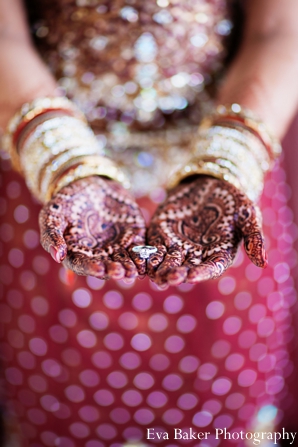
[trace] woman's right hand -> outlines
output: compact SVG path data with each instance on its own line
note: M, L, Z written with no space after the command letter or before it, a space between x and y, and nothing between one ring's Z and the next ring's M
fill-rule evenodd
M94 176L78 180L63 188L43 207L40 213L39 220L41 235L41 243L44 249L49 252L57 262L63 262L64 266L72 270L79 275L89 275L104 279L112 278L118 280L124 278L133 278L146 273L146 261L133 252L132 248L137 245L145 245L145 222L138 206L128 192L120 184L108 179Z

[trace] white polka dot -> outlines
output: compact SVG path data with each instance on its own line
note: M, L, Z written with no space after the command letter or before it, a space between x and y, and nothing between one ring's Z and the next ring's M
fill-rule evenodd
M179 336L175 335L172 335L166 339L164 346L166 351L171 353L175 353L179 352L184 348L185 344L184 340Z
M215 380L212 385L212 392L217 395L223 395L228 393L232 385L232 383L230 379L223 377Z
M111 419L117 424L127 424L127 423L131 418L130 414L127 409L123 408L116 408L112 410L110 414ZM116 445L114 444L112 445L116 447Z
M268 277L264 277L266 278L261 278L258 282L257 289L258 287L258 293L263 297L267 297L269 293L270 293L274 290L275 286L273 279Z
M266 308L263 304L256 304L252 306L249 311L249 319L251 322L252 323L258 323L266 314L267 313Z
M107 314L104 312L99 312L99 311L91 314L91 315L89 318L89 322L92 328L96 330L104 330L108 327L109 323L109 319Z
M36 276L33 272L26 270L27 271L22 271L22 273L20 275L20 282L22 286L26 291L30 291L34 289L36 285Z
M211 363L205 363L200 366L198 370L198 377L202 380L210 380L214 378L214 377L217 373L217 366Z
M123 388L127 383L128 382L127 377L123 372L119 371L114 371L107 376L107 381L111 387L112 386L114 388Z
M81 288L76 290L75 290L72 295L72 299L75 305L80 308L84 308L88 307L91 303L92 299L92 297L90 293L87 289Z
M182 333L188 333L194 330L197 324L197 322L195 318L191 315L182 315L178 320L176 326L177 326L177 330Z
M138 324L138 319L136 315L134 313L130 312L123 312L125 313L121 314L118 320L119 324L123 329L128 330L132 330L136 328Z
M100 438L107 440L114 439L117 434L117 429L111 424L101 424L97 427L96 431Z
M114 351L118 350L122 348L124 344L124 340L122 336L120 334L116 333L110 333L106 335L103 341L103 342L106 347L107 348Z
M247 369L242 371L241 371L238 377L238 384L243 387L248 387L254 384L256 380L257 376L257 372L251 369Z
M140 351L144 351L148 350L151 346L151 342L152 344L150 337L146 334L142 333L138 333L133 336L131 340L131 345L135 350Z
M92 356L92 360L93 364L99 368L104 369L110 367L112 364L112 359L111 355L107 352L103 351L101 351L94 353Z
M261 372L267 372L267 373L273 370L276 364L276 358L275 356L271 354L272 355L266 355L259 360L258 363L258 370Z
M266 345L261 343L258 343L254 345L250 348L249 356L252 361L257 361L263 357L267 352L267 347Z
M170 364L170 362L167 356L163 354L156 354L152 356L149 363L151 368L157 371L162 371L168 368Z
M245 330L240 334L238 339L238 343L241 348L250 348L256 342L257 336L255 332L251 330Z
M73 367L74 366L78 366L81 362L81 355L79 351L75 349L71 348L62 351L61 356L65 364L66 364Z
M29 211L27 207L23 205L20 205L16 207L14 211L14 217L17 223L21 224L27 221L29 217Z
M227 356L230 351L231 347L230 343L225 340L218 340L212 345L211 352L214 358L223 358Z
M222 409L222 405L220 401L216 399L211 399L203 403L202 409L208 412L213 415L214 415L218 414L221 410Z
M244 310L246 309L251 305L252 301L252 297L250 293L248 292L239 292L235 297L234 302L236 309L240 310Z
M228 335L233 335L237 333L238 333L241 328L242 324L242 320L238 317L234 316L231 316L226 319L223 324L223 332Z
M152 375L148 373L144 372L137 374L134 379L134 385L138 388L144 390L151 388L154 384L154 379Z
M270 336L273 332L275 328L275 324L274 320L270 317L266 317L268 318L264 318L259 321L257 330L260 337L266 337Z
M7 186L6 190L7 192L7 196L11 199L15 199L20 196L21 192L21 185L17 182L15 181L11 181Z
M22 251L16 248L14 248L9 251L8 256L9 263L15 268L18 268L22 266L24 262L24 255Z
M165 388L166 390L173 391L178 390L183 384L183 382L182 377L176 374L169 374L164 378L162 384L164 389Z
M197 370L198 367L200 362L198 358L194 356L188 355L190 356L186 356L180 360L178 368L179 368L179 370L185 373L191 373Z
M21 292L17 290L12 289L8 291L6 298L9 305L11 307L15 309L19 309L23 306L24 298Z
M150 424L154 419L154 414L151 410L147 409L143 408L145 409L141 409L137 410L134 416L135 421L139 423L139 424L146 425Z
M93 331L87 330L81 330L77 335L77 339L79 344L84 347L87 348L91 348L95 346L97 342L97 340L96 336Z
M213 428L226 429L230 428L233 423L234 419L232 416L225 414L223 414L215 418L213 425L215 427Z
M79 375L80 380L84 386L89 387L93 387L98 385L100 381L100 380L99 376L97 372L89 369L82 371Z
M120 357L119 362L123 367L129 370L132 370L139 367L141 363L141 358L137 353L131 352L127 352Z
M0 237L3 242L8 242L12 240L14 236L14 231L13 226L7 223L5 223L0 226ZM14 266L9 257L8 259L12 266ZM13 256L12 261L14 261L14 257Z
M27 415L29 420L35 425L43 425L46 421L47 418L45 412L39 409L35 408L28 410Z
M174 295L171 295L165 299L164 304L163 306L165 311L170 314L174 314L180 312L183 307L184 303L182 299L178 296Z
M30 229L25 232L23 238L24 245L29 249L34 249L39 246L39 235L37 231L33 230Z
M156 313L149 318L148 325L151 330L155 332L160 332L164 331L167 328L168 324L168 320L166 316L164 314L160 313Z
M270 377L266 382L266 390L268 394L273 395L277 394L283 389L284 385L284 380L282 376L281 376L275 375L277 376Z
M93 406L89 405L88 406L84 406L80 408L78 412L81 419L86 422L89 423L93 422L99 419L99 412L97 408Z
M9 330L7 334L7 338L9 343L13 348L20 349L23 347L24 343L24 335L19 330L15 330L11 329L13 330Z
M98 290L102 289L105 284L105 281L92 276L88 276L86 279L86 281L89 287L94 290Z
M280 284L286 282L290 275L290 269L288 264L284 262L277 264L274 268L274 277L276 281ZM272 291L271 289L270 293Z
M180 410L173 408L174 409L169 409L165 411L162 418L164 422L170 425L175 425L179 424L182 420L184 416L184 415Z
M225 368L230 371L236 371L242 368L243 365L245 360L243 355L237 353L233 353L227 357L225 364Z
M68 333L66 329L60 325L53 325L49 330L49 334L52 340L56 342L57 343L65 343L68 338Z
M82 387L80 387L76 385L71 385L67 387L66 387L64 391L67 398L72 402L80 402L84 400L85 398L85 393Z
M23 382L23 375L20 369L14 367L13 367L6 368L5 373L5 374L7 381L13 385L21 385Z
M73 423L69 426L69 429L73 436L80 439L82 438L86 438L90 433L90 431L87 425L83 423L77 422Z
M234 278L229 276L224 276L226 277L221 278L218 283L218 288L220 292L224 295L226 295L230 294L234 291L236 286L236 282Z
M51 412L56 411L59 407L59 402L57 398L55 396L51 395L43 395L40 399L41 406L47 411Z
M34 356L28 351L22 351L17 354L18 361L21 366L26 369L34 369L36 365L36 360Z
M224 305L222 302L218 301L213 301L209 303L206 308L206 314L209 319L217 319L221 317L223 315L224 311Z
M29 342L29 347L32 353L38 356L42 356L46 354L47 352L47 343L42 338L36 337L37 338L32 338Z
M114 397L112 393L108 390L102 389L100 390L98 390L94 395L94 399L98 405L99 404L101 406L107 406L111 405L114 401Z
M44 361L43 361L41 366L44 373L51 377L56 377L60 376L62 371L62 367L56 360L52 359L48 359Z
M189 393L185 393L178 398L177 405L183 410L188 410L193 408L197 405L198 401L198 397L196 395Z
M192 420L193 424L198 427L204 427L208 426L211 422L213 418L212 414L206 411L202 411L195 414Z
M31 333L35 331L35 322L33 318L29 315L21 315L18 319L18 325L21 330L26 333Z
M106 307L110 309L119 309L123 304L123 297L121 293L117 291L112 290L110 291L109 291L104 294L103 301Z
M77 323L77 317L74 311L70 309L64 309L60 311L58 315L58 318L61 324L62 324L66 327L71 328L69 327L74 327Z
M127 405L133 407L133 406L137 406L142 402L143 398L141 393L135 390L128 390L124 392L122 396L122 401Z
M132 304L135 309L139 311L145 311L149 309L152 305L152 300L151 296L147 293L139 293L135 295L132 301Z
M36 315L43 316L47 314L49 309L49 306L47 301L45 298L38 296L39 297L34 297L31 301L31 307L33 311Z
M160 408L164 406L167 403L168 399L166 394L160 391L153 391L153 392L149 394L147 398L147 402L151 407L156 408Z
M29 377L28 382L31 389L39 393L44 393L47 389L47 382L45 378L39 375L33 375Z
M251 282L257 281L261 276L262 274L262 269L261 269L253 264L251 263L246 267L245 271L245 275L247 279Z
M231 393L227 398L225 404L227 408L233 410L238 409L243 405L245 401L245 397L243 394L239 393Z

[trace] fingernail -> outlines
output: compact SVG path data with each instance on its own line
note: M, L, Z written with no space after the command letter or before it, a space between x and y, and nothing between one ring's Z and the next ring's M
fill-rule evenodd
M61 261L59 253L54 246L51 245L49 249L50 254L52 257L57 263L61 263Z

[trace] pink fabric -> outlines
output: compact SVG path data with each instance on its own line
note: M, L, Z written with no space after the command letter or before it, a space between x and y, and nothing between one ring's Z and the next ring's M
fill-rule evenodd
M101 447L106 446L118 447L128 440L146 441L146 428L172 433L174 427L189 428L199 431L209 431L213 434L203 443L192 441L187 444L193 446L244 445L242 441L221 441L214 438L214 428L226 427L230 431L252 429L256 415L260 421L274 419L276 407L290 412L295 400L289 390L293 376L293 363L289 355L293 342L292 313L297 299L291 272L296 260L291 244L297 235L297 228L292 221L293 215L287 204L290 194L283 168L277 166L266 183L262 204L269 260L269 267L263 271L252 265L241 248L233 267L220 279L193 286L188 284L162 291L147 280L131 283L107 281L75 276L53 261L40 247L37 222L39 207L30 196L21 178L10 170L4 160L0 209L2 213L1 234L2 243L0 313L5 398L10 412L17 414L24 438L23 446ZM185 442L151 440L152 445L179 446ZM141 204L151 214L155 204L144 199ZM279 411L275 419L277 423L282 419L283 412Z

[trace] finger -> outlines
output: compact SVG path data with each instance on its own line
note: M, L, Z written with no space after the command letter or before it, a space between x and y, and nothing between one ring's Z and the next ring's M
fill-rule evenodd
M138 252L134 252L133 249L135 247L141 244L133 244L128 250L130 256L137 269L139 275L142 277L146 274L147 266L146 259L142 258ZM144 243L141 245L145 245Z
M105 265L107 274L110 279L119 280L123 279L125 277L126 271L124 267L120 262L116 262L108 260L104 261L103 261Z
M123 248L119 247L115 248L113 253L111 257L113 261L121 264L125 272L125 273L124 277L129 278L136 278L138 275L138 271L136 266L133 261L129 255L128 251Z
M56 201L52 201L42 208L39 215L40 239L42 247L48 252L49 252L55 261L59 263L63 261L67 254L67 246L63 236L65 230L67 226L67 222L62 211L62 207L58 203L56 197Z
M108 277L106 269L105 260L101 257L95 257L97 256L89 257L84 253L79 251L73 252L74 251L69 251L66 258L63 262L63 265L74 272L79 275L90 276L95 276L101 279L107 279Z
M261 213L258 207L251 205L249 209L249 215L247 209L244 205L240 209L238 221L244 240L244 244L245 250L250 260L257 266L263 268L267 267L268 261L267 254L265 249L265 245L264 238L262 230L262 220Z
M208 280L217 278L223 274L227 268L231 265L233 260L233 256L229 252L225 251L221 251L210 256L204 260L198 265L190 267L188 271L187 278L187 282L192 283L196 283ZM192 265L189 259L188 261L188 265Z
M157 248L157 252L151 255L149 259L147 261L147 273L150 278L154 278L155 273L157 269L162 263L164 259L167 252L166 246L162 245L157 245L156 248Z
M171 270L167 275L167 282L170 284L168 285L176 286L182 284L185 280L187 276L188 268L184 266L179 266L181 267L176 267L172 269Z
M257 266L261 268L265 268L268 264L268 258L266 253L264 240L262 232L253 233L245 237L244 238L244 244L245 250L250 260Z
M175 267L180 267L184 260L184 256L183 252L182 247L178 246L170 247L161 265L157 269L153 278L158 285L164 284L168 282L168 276L172 271Z

